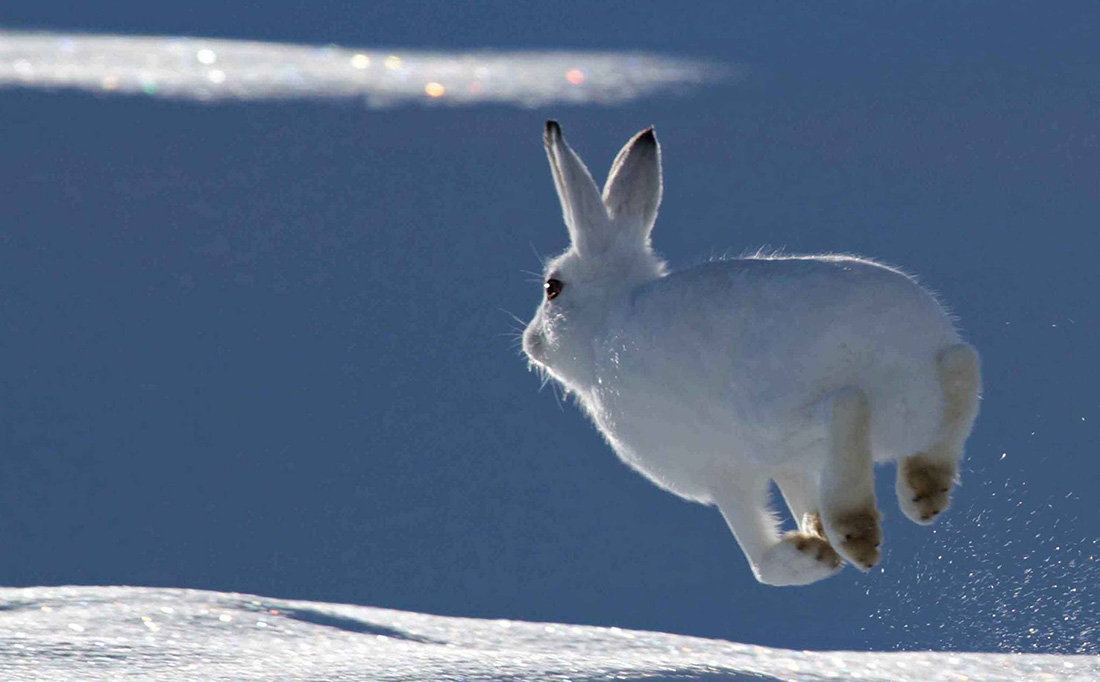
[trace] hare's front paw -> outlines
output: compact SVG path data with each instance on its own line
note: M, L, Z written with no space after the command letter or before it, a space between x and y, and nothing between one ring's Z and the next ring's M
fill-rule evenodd
M923 525L931 524L940 513L947 509L950 504L950 493L954 483L956 467L952 462L935 459L922 453L904 459L899 462L896 489L900 508L907 517L916 523Z
M862 571L867 571L879 561L880 555L879 548L882 541L880 522L881 515L872 502L868 505L862 508L837 514L831 518L825 517L824 524L828 536L842 556Z
M780 586L806 585L828 577L839 571L843 564L841 558L824 537L809 532L793 531L785 534L779 543L769 549L756 569L758 580L769 585Z

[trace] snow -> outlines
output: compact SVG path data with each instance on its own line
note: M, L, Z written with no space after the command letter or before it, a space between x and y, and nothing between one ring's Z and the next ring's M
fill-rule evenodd
M0 679L81 681L144 679L163 681L204 680L658 680L662 679L931 681L936 680L1100 680L1100 661L1097 657L1031 654L800 652L668 634L586 626L444 617L370 607L288 600L197 590L123 587L0 588Z
M248 100L357 97L377 107L419 102L466 105L493 102L529 107L556 103L617 104L648 95L725 80L737 81L745 74L745 68L650 54L601 51L470 51L462 52L360 49L226 39L75 33L0 31L0 87L55 89L74 88L102 94L120 93L150 97L210 100Z

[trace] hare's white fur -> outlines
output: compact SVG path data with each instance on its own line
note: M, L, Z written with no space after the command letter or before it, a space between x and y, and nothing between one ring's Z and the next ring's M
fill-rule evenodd
M946 506L965 440L975 419L980 382L977 354L963 342L937 300L905 273L869 260L839 255L803 256L761 255L710 262L670 274L648 240L661 197L660 151L652 128L637 134L617 156L602 196L581 160L566 144L556 123L549 122L545 142L572 245L546 266L546 277L564 283L559 295L544 301L524 333L523 347L530 360L573 393L621 459L661 487L682 497L719 507L759 580L772 584L804 584L832 575L841 565L832 550L865 570L877 561L880 535L873 485L873 461L900 461L897 488L903 511L917 522L928 522ZM801 529L781 537L767 502L768 481L776 481Z

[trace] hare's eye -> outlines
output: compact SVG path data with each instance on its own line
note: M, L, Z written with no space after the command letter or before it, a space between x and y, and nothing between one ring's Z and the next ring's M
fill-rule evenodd
M547 280L544 286L547 300L551 300L558 296L563 288L564 284L559 280L551 278Z

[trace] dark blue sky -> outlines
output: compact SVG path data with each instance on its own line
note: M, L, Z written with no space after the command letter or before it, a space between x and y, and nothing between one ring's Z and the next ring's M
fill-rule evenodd
M0 177L5 207L0 226L0 584L84 584L184 586L356 603L458 615L550 620L655 629L799 648L935 648L1097 651L1096 537L1100 362L1096 359L1100 64L1095 3L911 2L883 4L631 3L239 3L113 3L110 8L5 3L0 27L196 35L362 46L640 49L744 63L753 71L743 83L605 109L578 107L367 110L354 103L197 104L67 93L0 91ZM882 572L864 576L852 569L811 588L781 590L757 585L717 512L679 501L626 470L573 406L560 407L515 353L507 311L528 318L542 291L525 271L567 244L539 135L546 117L560 119L572 144L601 179L619 146L639 128L655 123L664 147L666 190L654 242L676 267L769 244L797 251L852 251L902 265L944 296L985 361L986 395L955 506L936 533L910 525L895 507L891 469L879 472L887 542Z

